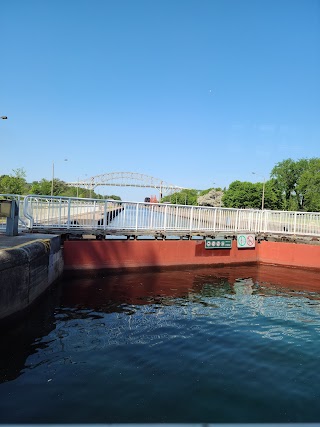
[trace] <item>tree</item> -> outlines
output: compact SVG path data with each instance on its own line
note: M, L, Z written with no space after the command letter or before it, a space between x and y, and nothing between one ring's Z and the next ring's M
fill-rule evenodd
M299 187L302 191L302 187L297 186L301 176L308 167L309 160L305 159L301 159L297 161L295 161L289 158L281 162L277 163L271 172L271 177L276 180L276 185L280 191L282 195L282 208L288 210L303 210L304 199L303 194L299 191Z
M201 192L200 193L197 200L198 201L198 205L202 206L206 206L219 207L223 205L222 202L223 191L219 188L210 188L212 189L205 190Z
M116 195L107 195L102 198L106 199L110 199L118 201L121 201L121 197L120 197Z
M4 175L0 176L0 193L9 194L16 194L20 195L24 194L27 186L26 179L25 181L26 174L25 170L23 168L19 168L14 170L13 171L14 174L8 175Z
M311 212L320 211L320 158L312 158L307 161L307 164L300 176L296 187L296 191L299 196L301 200L301 207L305 210Z
M262 205L263 183L257 183L234 181L225 192L222 198L223 203L225 207L238 208L247 208L260 209ZM265 182L264 201L264 209L281 209L281 193L277 188L275 180L270 180Z
M264 209L277 210L281 210L282 208L282 201L281 192L277 186L277 184L276 180L272 179L271 179L265 182L264 207ZM263 185L264 184L259 182L255 184L257 186L262 198Z
M224 206L234 208L257 208L261 207L261 193L258 189L257 185L250 182L242 182L237 180L231 183L228 189L224 194L222 199Z
M40 181L33 181L31 184L31 194L44 195L50 195L51 193L51 181L45 180L47 179L43 179Z
M179 192L174 193L171 195L163 197L161 200L162 203L183 204L181 205L197 205L197 203L198 191L193 189L184 189Z

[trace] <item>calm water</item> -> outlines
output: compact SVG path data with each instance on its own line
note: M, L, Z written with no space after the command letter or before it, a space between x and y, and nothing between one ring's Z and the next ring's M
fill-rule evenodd
M270 267L242 267L172 272L130 274L106 277L65 279L44 298L28 318L11 330L1 331L0 382L0 422L51 422L118 422L320 422L320 275L316 273Z

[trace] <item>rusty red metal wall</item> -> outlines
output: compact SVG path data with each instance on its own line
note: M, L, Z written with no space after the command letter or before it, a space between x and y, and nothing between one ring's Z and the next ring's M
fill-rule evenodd
M64 245L64 261L66 270L75 269L103 269L114 268L161 267L188 265L210 265L214 264L221 265L230 264L253 263L257 262L257 251L254 249L238 250L234 240L232 249L205 249L203 240L199 241L193 240L123 240L86 241L66 241Z
M275 242L263 241L256 247L257 251L257 261L261 263L265 263L285 266L320 269L320 246L311 244L301 244L285 242Z
M237 249L235 240L231 249L215 249L209 250L204 248L204 241L166 240L127 240L83 241L66 241L64 245L64 261L66 270L93 269L105 269L151 267L163 267L189 265L228 265L246 263L264 263L296 267L320 269L320 246L317 245L262 241L255 249Z

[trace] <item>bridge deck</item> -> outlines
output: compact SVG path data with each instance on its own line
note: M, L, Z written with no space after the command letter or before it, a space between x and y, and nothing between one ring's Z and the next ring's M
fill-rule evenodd
M172 236L185 237L196 236L201 237L221 235L230 236L235 236L241 233L250 233L260 236L301 236L315 239L320 238L320 213L242 209L236 209L149 203L91 199L59 197L29 195L24 198L23 208L20 201L20 216L23 211L21 227L30 232L53 233L77 235L116 236L145 236L166 237Z

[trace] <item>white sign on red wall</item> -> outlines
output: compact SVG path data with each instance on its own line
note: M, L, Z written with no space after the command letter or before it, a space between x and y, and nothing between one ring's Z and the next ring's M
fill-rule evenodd
M237 246L239 249L244 248L254 248L255 246L255 235L253 234L239 234L237 237Z

